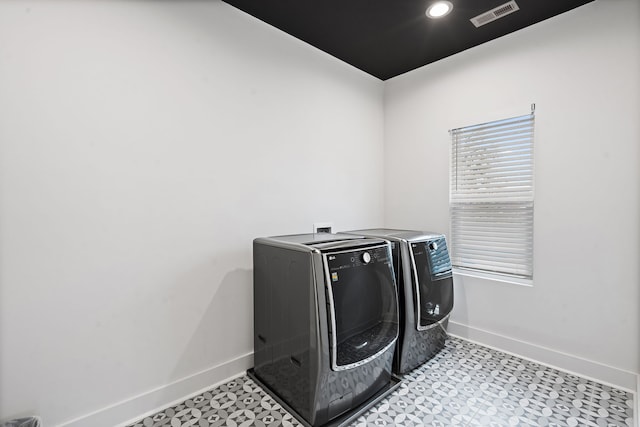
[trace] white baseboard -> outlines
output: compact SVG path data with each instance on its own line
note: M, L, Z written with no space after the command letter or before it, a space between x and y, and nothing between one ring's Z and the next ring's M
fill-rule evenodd
M509 353L565 371L598 381L598 382L633 392L637 396L640 386L638 374L620 369L544 347L455 322L450 320L447 329L450 334L462 338Z
M635 427L640 427L640 374L639 374L635 377L637 377L637 385L636 392L634 396L635 404L635 412L634 416L635 420Z
M56 427L83 427L87 426L102 427L125 426L138 420L142 417L153 414L167 407L181 402L206 390L214 387L234 377L244 374L246 370L253 366L253 353L248 353L232 360L215 366L133 397L110 405L104 408L60 424Z

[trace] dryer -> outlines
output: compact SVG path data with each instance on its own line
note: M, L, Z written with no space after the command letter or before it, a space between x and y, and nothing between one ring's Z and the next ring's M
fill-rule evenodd
M399 337L394 359L393 370L395 374L405 374L429 360L444 347L447 336L446 330L449 317L454 302L452 268L445 235L437 233L411 230L379 229L354 230L346 233L386 239L391 242L394 266L399 293L400 323Z
M397 293L390 244L383 239L321 233L316 234L281 236L255 239L253 243L254 278L254 368L249 372L268 392L309 425L318 426L352 417L392 390L399 382L392 375L393 357L399 330Z

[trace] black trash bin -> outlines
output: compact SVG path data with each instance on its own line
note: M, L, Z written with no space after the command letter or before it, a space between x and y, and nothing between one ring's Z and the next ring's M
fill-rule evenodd
M20 418L0 423L0 427L42 427L42 423L40 418L36 416L28 417Z

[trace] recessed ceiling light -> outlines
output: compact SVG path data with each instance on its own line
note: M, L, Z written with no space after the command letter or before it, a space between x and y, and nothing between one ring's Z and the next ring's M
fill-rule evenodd
M448 1L439 1L430 5L426 11L426 16L430 18L440 18L445 16L449 14L453 8L453 4Z

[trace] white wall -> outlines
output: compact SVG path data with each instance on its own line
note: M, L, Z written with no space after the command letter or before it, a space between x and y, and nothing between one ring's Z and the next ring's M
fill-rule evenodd
M0 420L28 414L40 414L50 426L103 408L252 352L252 238L260 236L311 231L313 222L330 221L339 229L376 226L383 222L383 83L325 54L218 1L81 1L2 1L0 9Z
M455 276L456 303L451 321L478 330L547 348L624 371L640 372L639 264L640 130L640 9L637 0L596 1L536 25L388 81L385 87L385 154L386 170L385 221L387 226L448 231L448 203L449 143L448 129L529 113L531 103L536 103L535 168L535 259L533 288L461 276Z
M639 161L639 8L636 0L603 0L383 83L218 1L0 1L0 419L38 413L51 426L157 389L155 405L175 397L165 387L251 353L251 240L257 236L308 231L314 221L333 221L337 229L385 225L408 228L448 230L448 128L526 113L531 102L537 102L536 165L535 284L530 288L457 277L454 322L562 351L624 370L639 372ZM385 166L386 180L378 173Z

